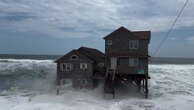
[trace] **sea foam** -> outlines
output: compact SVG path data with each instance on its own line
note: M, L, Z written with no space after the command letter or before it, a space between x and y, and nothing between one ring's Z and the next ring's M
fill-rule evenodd
M165 64L161 65L157 64L149 64L149 73L151 77L149 84L149 98L145 99L143 94L136 93L136 88L119 88L124 90L122 91L118 89L116 91L116 99L105 99L103 93L103 87L102 85L97 88L93 90L81 89L76 90L70 87L64 87L60 95L56 95L55 80L56 82L56 65L53 60L29 60L21 59L23 60L9 59L0 59L0 78L1 84L0 91L0 110L193 110L194 106L194 65L173 65ZM1 87L6 86L3 88Z

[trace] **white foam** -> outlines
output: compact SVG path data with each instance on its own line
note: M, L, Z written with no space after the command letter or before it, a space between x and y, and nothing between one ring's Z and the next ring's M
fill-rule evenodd
M0 59L0 62L13 62L11 63L18 62L54 62L54 60L43 60L29 59Z
M53 60L40 60L24 59L0 59L0 75L5 74L15 74L19 73L16 71L23 71L27 70L29 71L31 70L32 72L37 70L38 69L40 70L41 68L45 69L43 68L49 68L53 69L53 71L55 70L56 66L56 65ZM30 72L25 72L28 73Z
M104 99L103 95L103 91L102 87L92 90L75 90L71 88L66 88L59 96L55 95L55 89L53 88L41 94L37 92L32 91L28 91L25 93L17 92L17 94L6 96L0 96L0 110L193 110L194 106L194 73L193 68L194 70L194 65L150 65L149 68L151 79L149 83L150 85L149 87L150 93L149 99L144 99L144 96L142 94L136 95L136 93L130 92L130 90L122 94L116 91L116 99ZM53 75L57 73L49 74L48 82L38 82L37 85L40 84L40 87L43 87L45 83L53 84L56 77ZM26 94L34 94L32 95L24 95ZM52 67L54 70L55 66ZM49 67L51 66L46 65Z

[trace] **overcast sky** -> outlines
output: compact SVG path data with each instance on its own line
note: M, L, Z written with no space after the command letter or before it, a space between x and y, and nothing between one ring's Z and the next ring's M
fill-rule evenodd
M104 42L102 38L114 30L122 26L124 26L132 31L137 30L151 30L152 32L150 47L150 54L152 55L161 40L177 15L186 0L0 0L0 54L64 54L69 50L83 46L93 47L104 51ZM178 21L173 31L167 40L163 45L157 56L168 57L194 57L194 1L190 0L187 6Z

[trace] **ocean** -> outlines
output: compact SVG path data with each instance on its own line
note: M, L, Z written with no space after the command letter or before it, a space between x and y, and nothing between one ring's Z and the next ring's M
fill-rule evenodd
M61 56L59 55L8 55L4 55L0 55L0 110L194 110L194 59L178 58L151 58L149 66L149 73L151 77L149 81L149 98L145 99L143 93L137 93L136 88L132 87L124 87L122 84L116 91L116 99L105 99L103 93L103 88L101 84L98 88L93 90L81 89L74 89L67 85L63 87L63 89L60 94L61 95L56 95L56 88L55 84L56 80L56 65L54 61Z

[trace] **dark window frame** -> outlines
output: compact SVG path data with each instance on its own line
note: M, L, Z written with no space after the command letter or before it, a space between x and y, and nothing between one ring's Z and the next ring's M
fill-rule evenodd
M80 63L80 69L83 70L87 70L88 68L88 63Z
M62 63L61 62L60 67L61 72L70 71L74 70L73 69L73 64L71 63Z
M129 40L128 45L129 43L129 49L138 49L139 47L139 40Z
M128 58L129 66L132 67L138 67L139 65L139 58L137 57L130 57Z

